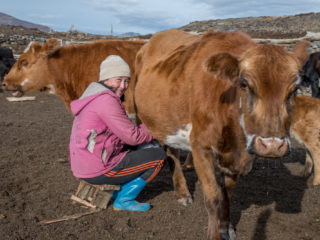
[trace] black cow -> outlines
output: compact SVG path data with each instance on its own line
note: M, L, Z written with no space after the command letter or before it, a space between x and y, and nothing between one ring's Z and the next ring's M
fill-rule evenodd
M11 49L4 47L0 47L0 82L2 82L4 76L9 72L11 68L14 64L16 60L15 59L13 55L13 53ZM1 92L1 87L0 90Z
M306 87L311 86L312 93L312 97L320 98L319 82L320 74L320 52L316 52L312 53L307 61L304 65L301 75L302 76L302 80L301 84Z

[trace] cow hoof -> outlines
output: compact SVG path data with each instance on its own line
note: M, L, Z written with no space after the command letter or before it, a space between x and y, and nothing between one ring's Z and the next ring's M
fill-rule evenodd
M12 94L12 96L17 97L22 97L24 95L22 91L18 90L16 92L15 90Z
M194 169L193 165L183 165L182 168L185 172L186 171L193 170Z
M236 240L236 233L234 227L230 224L228 228L228 230L224 230L220 229L220 236L221 240Z
M236 231L234 227L230 224L228 230L228 232L230 240L236 240Z
M188 198L182 198L178 199L178 202L184 206L187 206L188 204L192 204L193 202L192 198L190 197Z
M301 176L305 177L303 178L308 178L311 174L312 170L312 166L311 168L307 167L305 167L305 169L301 172Z
M314 178L313 183L313 185L317 186L315 185L320 185L320 179L318 179Z
M222 231L221 233L220 231L220 239L223 240L231 240L228 233L226 231Z

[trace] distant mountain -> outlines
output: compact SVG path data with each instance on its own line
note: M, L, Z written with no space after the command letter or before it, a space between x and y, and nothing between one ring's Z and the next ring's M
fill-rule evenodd
M125 32L127 33L118 34L117 37L129 37L140 36L140 34L139 33L131 32Z
M273 17L269 16L253 17L233 18L225 19L221 19L202 21L197 21L189 23L189 24L179 28L181 30L189 32L193 32L202 33L208 30L221 31L240 31L244 32L248 34L254 38L264 38L267 36L270 38L292 38L301 37L305 35L307 31L312 32L320 32L320 12L316 13L312 12L310 13L303 13L295 15Z
M9 15L5 14L0 12L0 25L5 25L22 26L28 28L35 28L40 30L44 32L49 32L50 30L51 29L47 26L36 24L18 19Z

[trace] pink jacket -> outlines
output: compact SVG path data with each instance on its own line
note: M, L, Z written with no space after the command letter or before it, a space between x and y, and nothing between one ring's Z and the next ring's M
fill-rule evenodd
M127 115L119 97L111 91L98 83L91 83L80 99L71 102L71 110L75 117L73 123L69 145L70 155L71 169L75 177L82 178L92 178L103 174L109 171L119 164L128 151L121 152L124 145L137 145L149 142L153 139L152 135L148 132L146 127L142 124L137 127L131 122Z

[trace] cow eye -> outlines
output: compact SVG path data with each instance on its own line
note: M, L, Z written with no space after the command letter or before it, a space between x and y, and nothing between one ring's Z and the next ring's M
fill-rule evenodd
M247 80L244 78L240 78L240 89L244 91L246 91L250 88L249 87Z
M26 67L28 65L28 61L24 60L22 60L19 65L21 67Z

